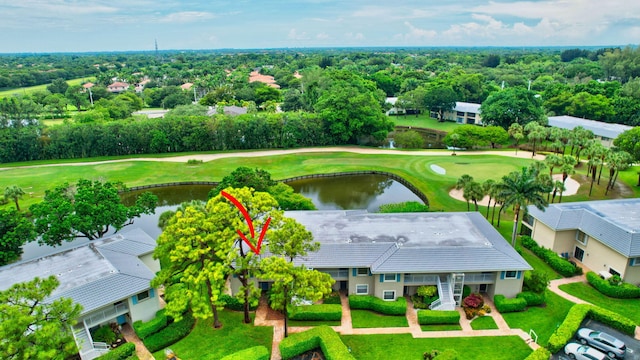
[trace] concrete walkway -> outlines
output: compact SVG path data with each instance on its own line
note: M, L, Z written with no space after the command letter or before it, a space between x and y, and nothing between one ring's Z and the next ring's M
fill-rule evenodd
M130 324L127 323L122 326L121 334L122 333L126 341L129 342L134 343L136 348L136 354L140 360L154 360L153 356L148 350L142 342L140 338L138 337L133 329Z

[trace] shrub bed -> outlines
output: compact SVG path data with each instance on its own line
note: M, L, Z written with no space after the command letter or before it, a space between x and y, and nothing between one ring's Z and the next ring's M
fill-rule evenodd
M530 355L525 358L525 360L549 360L551 356L552 355L548 349L541 347L531 353Z
M573 336L579 328L585 317L598 321L632 336L635 331L635 324L632 320L613 312L599 307L588 304L576 304L570 310L564 321L550 337L547 347L552 353L559 351Z
M342 317L342 306L337 304L321 304L317 305L294 306L290 307L289 317L291 320L308 321L340 321Z
M502 313L515 312L522 311L527 307L527 302L525 299L521 298L508 299L503 295L498 294L494 296L494 303L498 311Z
M135 344L131 343L126 343L112 350L107 353L96 358L100 360L123 360L128 358L135 353Z
M617 285L613 285L608 281L602 278L597 274L593 272L589 272L585 275L589 283L590 284L601 293L607 296L615 298L627 299L638 298L640 297L640 287L635 286L631 284L625 283L621 283Z
M235 311L244 311L244 304L242 303L236 298L232 296L225 294L223 294L219 296L219 300L225 304L224 307L227 309ZM250 304L250 311L252 311L256 310L257 306L251 306Z
M349 304L352 309L361 309L372 310L379 313L389 315L405 315L407 307L406 298L401 297L394 301L385 301L374 296L366 295L349 295Z
M327 297L323 300L323 304L341 304L341 300L340 295L336 293L332 293L331 295Z
M575 275L582 274L582 268L576 266L567 260L561 257L553 251L539 246L530 236L522 236L522 245L526 248L532 251L532 252L560 274L566 277L570 277Z
M165 308L156 312L156 317L151 320L147 322L137 321L133 323L133 328L140 339L143 340L153 334L163 329L172 321L165 313Z
M280 342L279 347L281 353L281 357L286 360L310 350L319 347L321 348L327 360L356 360L349 352L347 348L334 330L327 326L321 326L299 333L292 334Z
M173 344L188 335L195 323L195 321L190 312L183 316L183 318L179 321L173 322L158 332L146 338L143 342L150 352L155 352Z
M257 347L248 348L226 356L220 360L270 360L270 355L268 349L264 346L255 346Z
M515 297L524 299L526 302L527 306L539 306L544 304L545 302L545 297L544 293L539 294L534 292L526 291L520 293Z
M459 324L460 318L460 313L457 311L449 311L427 310L418 310L417 317L418 315L418 323L421 325L448 324Z

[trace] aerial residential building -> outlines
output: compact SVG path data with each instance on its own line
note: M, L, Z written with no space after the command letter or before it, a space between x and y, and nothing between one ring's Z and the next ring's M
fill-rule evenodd
M619 124L608 123L586 119L579 118L571 116L564 115L562 116L552 116L548 117L548 125L551 126L571 130L579 126L594 133L596 139L600 140L605 147L609 147L613 146L613 140L625 131L632 129L633 127Z

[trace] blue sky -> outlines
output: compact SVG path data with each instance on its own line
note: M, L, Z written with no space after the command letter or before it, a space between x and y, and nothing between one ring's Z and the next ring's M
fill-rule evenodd
M155 38L160 49L278 48L287 47L385 46L555 46L627 45L640 43L640 0L558 0L537 1L503 0L498 1L478 0L398 0L394 1L360 0L237 0L233 1L215 0L0 0L0 53L15 52L40 52L153 50Z

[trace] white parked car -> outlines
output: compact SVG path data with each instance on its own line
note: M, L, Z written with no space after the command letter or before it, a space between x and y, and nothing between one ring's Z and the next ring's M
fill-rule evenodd
M606 353L612 358L623 358L626 354L626 346L622 341L606 333L586 328L581 328L577 334L578 340L583 344L588 344L591 346L601 350Z
M587 345L576 343L570 343L565 346L564 351L571 359L580 360L612 360L609 356Z

